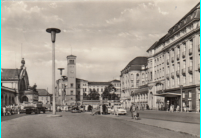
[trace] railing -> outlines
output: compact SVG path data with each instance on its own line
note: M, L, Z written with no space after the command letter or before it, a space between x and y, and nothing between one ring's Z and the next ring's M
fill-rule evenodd
M182 52L182 57L185 58L186 56L186 52L184 52L186 51Z
M190 48L189 51L189 55L192 55L192 48Z
M176 74L179 78L180 74L180 70L177 70L176 73Z
M188 67L188 71L191 75L192 73L192 66Z
M182 69L182 75L185 76L186 74L186 69L184 69L186 68Z
M180 54L177 54L177 60L181 59L180 58Z
M200 44L198 44L198 50L200 53Z
M198 70L200 73L200 64L198 64Z

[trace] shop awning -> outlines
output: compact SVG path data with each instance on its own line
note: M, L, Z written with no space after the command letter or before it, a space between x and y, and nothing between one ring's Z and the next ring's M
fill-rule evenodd
M162 93L160 94L154 94L154 96L168 97L177 97L182 95L178 93Z

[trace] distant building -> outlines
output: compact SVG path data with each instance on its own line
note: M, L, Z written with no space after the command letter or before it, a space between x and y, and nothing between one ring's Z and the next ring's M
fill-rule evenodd
M28 74L26 70L25 64L25 60L23 58L21 62L22 64L20 69L6 69L2 68L1 71L1 89L2 93L1 94L2 106L4 106L14 104L19 104L24 102L25 101L31 101L29 102L37 101L38 99L38 94L36 89L36 85L35 85L32 87L29 86L29 81Z
M38 93L38 101L40 101L44 104L51 104L52 100L51 102L51 98L52 94L48 94L50 93L45 89L37 89Z
M98 94L101 94L108 85L111 84L115 85L115 88L116 86L119 91L120 87L120 81L116 80L115 80L108 82L92 82L82 79L76 78L76 56L72 55L68 56L67 57L67 77L64 77L56 81L57 86L56 89L56 104L59 105L73 105L77 103L82 104L83 98L84 97L90 93L90 91L94 90L100 93Z
M130 107L132 102L136 103L138 106L142 106L147 107L147 104L152 110L153 106L151 102L150 102L153 98L153 97L152 93L149 93L148 88L148 70L147 65L148 57L137 57L128 63L128 64L121 72L121 77L120 75L121 81L121 102L123 103L123 107L128 108Z

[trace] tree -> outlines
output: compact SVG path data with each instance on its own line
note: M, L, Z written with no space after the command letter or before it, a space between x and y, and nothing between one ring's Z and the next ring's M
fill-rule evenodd
M90 88L90 93L88 95L88 99L91 100L99 100L99 94L95 89L91 90Z
M118 95L114 93L110 93L114 91L115 92L116 92L116 88L111 84L106 87L105 88L103 93L102 94L103 99L113 100L117 99L115 98L119 96Z

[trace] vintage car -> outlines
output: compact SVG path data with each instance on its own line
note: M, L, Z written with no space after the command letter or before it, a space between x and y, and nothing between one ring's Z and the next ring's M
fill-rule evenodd
M80 111L78 107L73 107L71 111L71 113L81 113L81 109Z
M114 114L115 113L116 115L115 110L116 110L119 115L121 114L126 115L127 113L127 111L122 107L118 106L114 106L111 110L110 114Z

